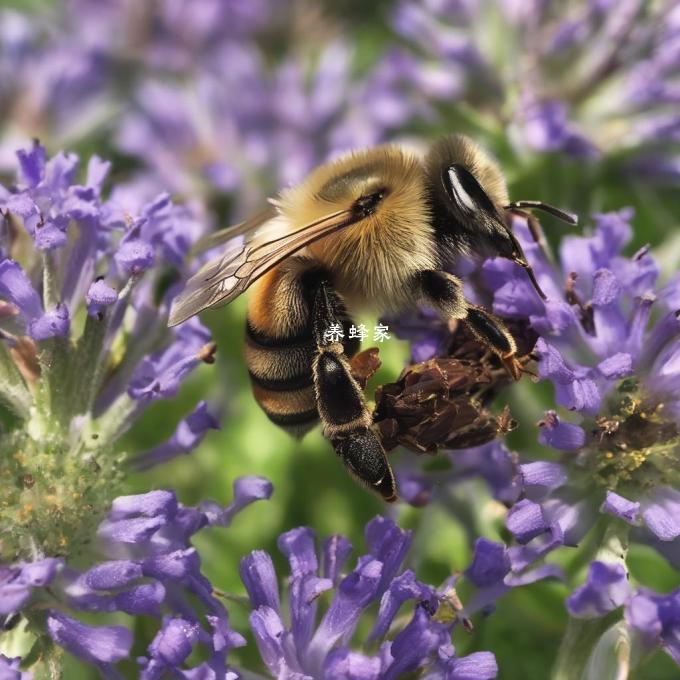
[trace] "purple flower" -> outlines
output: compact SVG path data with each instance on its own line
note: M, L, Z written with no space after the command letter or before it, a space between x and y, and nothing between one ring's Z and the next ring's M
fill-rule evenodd
M632 589L628 582L625 568L622 563L608 563L595 561L591 563L586 583L576 589L567 600L567 606L572 616L579 618L595 618L602 617L619 608L623 609L625 623L635 640L643 650L648 651L660 646L680 665L680 589L664 595L655 593L645 588Z
M20 669L21 658L19 657L9 658L3 654L0 654L0 677L5 678L8 680L32 680L32 673L22 672Z
M241 561L241 575L253 609L250 620L261 657L273 677L294 674L298 677L329 677L362 679L397 678L408 672L423 671L431 678L466 677L446 674L453 667L468 668L469 677L494 678L497 671L492 654L482 653L458 658L450 644L450 630L456 619L446 624L438 620L437 613L441 602L448 601L450 590L441 592L418 581L412 571L399 572L410 543L410 533L401 530L390 520L378 516L365 527L368 553L358 558L355 568L343 576L342 571L351 551L350 543L341 536L333 536L324 543L322 563L317 556L314 533L308 528L295 529L279 536L279 547L288 559L291 570L288 592L289 623L285 621L273 562L267 553L260 551L253 552ZM348 644L360 619L371 605L379 602L379 611L370 638L382 641L377 655L368 655L349 649ZM410 622L391 640L385 637L402 605L409 601L415 602ZM333 591L327 610L319 615L317 598L326 591Z
M604 515L614 536L604 561L596 557L586 582L576 587L566 606L573 617L596 617L627 606L634 591L628 584L625 562L627 540L619 537L630 531L630 539L651 545L677 567L678 554L674 547L680 532L680 496L677 490L680 376L676 364L680 351L677 276L661 289L657 288L658 266L645 247L629 258L621 252L632 237L631 210L595 215L595 228L588 236L564 238L559 255L560 268L551 262L532 238L523 218L516 218L513 226L548 298L544 303L528 288L524 271L501 259L488 260L481 268L481 297L491 292L493 309L514 328L527 328L538 336L533 352L538 362L538 378L551 383L558 408L547 411L539 424L538 441L554 452L544 460L520 456L496 442L478 448L447 453L451 471L424 472L411 463L397 474L407 481L408 498L420 503L451 498L451 489L473 475L486 480L491 496L509 506L504 523L515 541L508 546L477 540L473 562L466 575L478 588L464 608L468 613L489 607L512 586L526 583L550 566L540 562L552 552L577 546L592 535L596 523ZM415 349L422 338L438 336L436 353L449 351L454 334L423 314L404 324Z
M89 140L94 133L108 135L113 112L121 101L130 101L132 89L145 74L181 79L203 72L220 73L230 60L229 50L238 48L272 19L276 5L269 0L256 0L246 3L235 0L198 0L189 10L179 2L165 2L141 12L127 5L113 2L99 3L88 0L73 0L60 9L58 27L50 10L42 7L28 15L3 10L0 43L0 108L3 112L3 138L0 142L0 167L6 170L16 139L30 138L39 132L51 146L61 146L65 140Z
M61 560L53 558L48 558L30 563L22 564L11 567L2 567L0 574L0 615L7 615L22 609L30 598L34 588L40 588L48 586L55 577L62 564Z
M680 383L676 379L673 358L680 345L680 326L674 309L668 309L665 301L674 299L672 289L656 294L657 266L645 248L627 259L620 252L631 237L630 211L595 216L596 227L591 236L565 238L560 251L562 272L551 265L532 241L521 218L514 226L548 295L547 302L532 301L531 307L506 308L504 290L508 284L496 276L497 260L485 263L486 280L494 292L494 310L525 319L540 336L535 349L540 377L554 384L556 403L575 413L569 419L549 410L541 422L540 442L565 453L559 462L542 463L541 474L550 476L537 484L531 467L539 463L522 465L522 500L509 512L508 527L520 538L547 531L557 521L568 543L577 544L595 522L598 509L645 530L638 535L653 545L673 540L680 532L677 491L672 486L670 461L677 457L677 396ZM649 324L653 306L660 306L657 323ZM524 273L505 268L507 275L521 281Z
M410 66L402 71L415 86L413 109L431 112L435 101L443 110L442 118L471 108L485 113L485 126L507 137L514 146L541 153L561 153L590 162L619 148L631 155L622 167L642 179L677 180L678 117L672 106L680 100L680 89L677 84L680 16L675 2L664 2L645 12L639 0L625 0L614 13L609 6L593 2L577 8L549 8L549 3L500 2L490 9L465 2L448 3L429 0L402 0L394 12L391 25L408 46L402 60ZM504 40L498 42L493 26L503 25ZM507 60L511 60L514 67L508 71Z
M174 397L185 378L202 362L212 363L215 347L208 332L196 318L171 330L167 329L168 304L188 270L184 257L202 228L188 206L174 206L166 193L149 202L114 190L106 200L101 191L110 165L94 157L81 177L77 156L58 154L50 159L38 143L17 154L19 169L16 185L0 186L1 219L13 226L0 232L0 294L5 312L0 318L0 394L17 415L10 435L14 452L11 474L17 481L8 491L2 528L4 554L22 556L23 562L0 568L1 615L11 618L47 609L44 632L58 645L108 674L115 674L115 665L131 653L132 633L120 625L87 625L74 618L80 612L155 617L161 629L144 662L144 677L159 677L186 665L185 647L200 646L207 662L186 673L206 673L209 668L225 678L227 653L243 640L230 629L226 609L214 595L190 538L208 524L226 526L244 506L271 495L271 483L261 478L236 480L234 502L225 509L212 502L198 508L183 507L169 490L116 498L106 519L101 521L125 474L123 459L114 444L152 401ZM171 440L146 455L147 464L192 451L217 423L202 403L179 424ZM98 556L106 559L81 572L71 567L71 557L91 548L98 523ZM177 632L179 619L188 623L183 643ZM179 282L169 286L167 272L171 269Z
M132 644L132 634L128 629L120 626L113 626L95 627L83 624L61 613L54 611L49 611L46 621L47 632L53 641L74 655L95 665L106 664L113 664L128 657Z
M189 81L162 79L149 74L137 84L131 110L123 117L115 141L125 153L138 157L157 183L183 193L208 197L217 192L235 193L239 211L253 210L262 200L263 186L271 191L300 180L316 165L351 149L374 145L386 140L389 134L404 125L413 114L414 104L404 91L406 61L394 53L386 54L361 80L352 76L354 53L344 41L338 40L323 46L310 74L309 62L296 55L285 56L275 68L269 67L255 44L224 44L211 55L211 68L198 70Z
M0 576L1 615L26 613L34 606L39 610L47 600L51 606L45 621L45 631L55 643L77 657L98 667L102 672L113 673L118 662L129 657L132 645L132 631L119 625L87 625L53 607L58 602L72 612L123 613L153 617L159 621L158 633L148 648L148 656L140 658L141 678L159 678L170 673L201 673L211 669L221 678L228 672L227 655L232 648L244 644L243 638L231 629L227 613L201 569L201 559L190 541L197 532L210 525L225 524L224 515L231 517L253 501L270 497L272 484L261 478L240 478L234 484L235 494L233 504L219 511L214 503L206 510L182 506L171 491L161 490L114 499L107 518L98 529L98 546L102 560L82 573L56 559L47 559L4 568ZM187 668L187 658L197 645L205 651L209 660L191 669ZM46 599L44 589L50 587L50 597Z
M623 605L629 597L631 592L625 568L620 564L608 564L603 562L595 561L590 564L588 577L586 583L577 588L566 601L567 608L572 616L579 618L585 618L601 616Z
M650 648L660 644L679 666L680 664L680 588L666 595L659 595L647 590L640 589L631 597L626 606L625 618L629 626L639 633L645 645Z
M475 541L472 561L463 575L477 588L462 611L462 615L470 616L479 611L486 613L493 611L496 601L512 588L530 584L548 578L563 579L561 568L553 564L536 564L554 545L540 537L521 546L508 546L480 537ZM560 542L560 536L552 542Z
M219 429L219 422L209 413L206 401L200 401L194 411L179 423L177 429L170 439L151 450L139 455L134 462L135 467L146 469L150 467L169 460L177 456L189 453L196 448L210 429Z
M96 458L101 469L94 482L76 474L69 492L64 491L59 499L46 490L55 486L42 477L47 467L27 462L22 473L36 485L32 492L78 514L84 488L96 498L100 517L116 487L105 480L120 479L114 458L99 454L115 442L155 399L173 397L184 379L202 362L211 362L215 349L207 330L195 319L172 330L166 328L168 304L176 290L167 284L165 267L173 267L182 276L189 273L183 260L199 231L196 218L187 206L175 206L164 193L148 204L128 197L125 205L121 205L118 191L105 200L101 191L110 165L94 156L81 176L76 155L59 153L49 160L43 147L37 143L17 153L19 170L15 186L0 186L0 213L13 227L0 233L0 298L7 312L0 320L2 351L12 357L2 365L2 397L26 422L35 416L51 426L30 436L25 461L34 459L30 446L63 449L63 454ZM67 536L55 527L45 528L45 554L61 553ZM181 446L187 451L199 443L200 435L191 440L184 436ZM84 306L89 315L84 325L72 322ZM31 249L18 236L23 229L33 241ZM72 427L81 443L73 446L68 434ZM208 426L191 419L197 435ZM61 479L61 467L55 466L52 472ZM47 507L44 516L60 516ZM69 469L77 470L82 466L73 460ZM70 541L78 535L69 531Z
M556 403L573 412L568 417L549 410L540 424L539 442L561 452L556 461L537 461L521 465L521 495L508 514L507 527L520 542L558 534L550 549L578 545L589 533L602 513L610 517L611 529L624 534L630 529L630 538L653 546L676 567L678 557L672 546L680 534L680 500L675 473L679 459L678 400L680 377L674 362L680 351L680 325L677 308L672 307L677 282L674 278L664 289L657 289L658 267L646 248L627 258L621 252L631 237L631 211L595 215L595 228L589 236L564 238L560 251L561 270L551 264L532 241L521 219L514 225L549 299L530 309L514 308L512 315L524 318L540 336L536 346L539 375L554 385ZM628 620L630 601L640 601L640 617L646 605L630 592L625 565L625 548L616 548L617 564L593 561L586 583L578 587L566 602L572 617L599 616L624 605ZM494 290L494 308L505 304L502 286L495 275L495 261L484 265L489 286ZM510 276L523 277L519 272L510 271Z

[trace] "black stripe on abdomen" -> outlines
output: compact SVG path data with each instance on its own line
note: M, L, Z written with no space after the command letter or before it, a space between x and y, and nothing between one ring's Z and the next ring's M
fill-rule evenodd
M312 375L312 363L316 350L316 345L310 334L293 338L273 338L260 332L256 333L247 325L245 353L254 396L259 405L271 421L295 435L303 434L314 426L318 420L318 413Z

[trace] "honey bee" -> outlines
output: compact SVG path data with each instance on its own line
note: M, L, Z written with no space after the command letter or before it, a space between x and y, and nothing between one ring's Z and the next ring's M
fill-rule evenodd
M199 251L230 242L222 254L202 267L173 301L168 325L175 325L206 309L227 304L252 286L247 315L245 351L254 397L271 421L300 437L321 420L324 433L351 474L390 503L397 499L395 479L379 438L372 429L372 415L347 360L358 351L359 339L349 337L348 330L357 311L395 312L422 301L446 319L460 319L482 343L498 356L512 377L519 380L521 373L515 341L503 322L492 313L466 300L461 281L443 268L463 255L499 255L524 267L539 296L545 297L510 226L512 213L535 207L573 224L575 216L537 201L510 202L504 178L497 164L468 137L453 134L437 141L423 157L391 144L354 152L314 169L299 185L284 190L265 210L245 222L209 235L199 246ZM344 338L337 342L326 333L329 327L343 328Z

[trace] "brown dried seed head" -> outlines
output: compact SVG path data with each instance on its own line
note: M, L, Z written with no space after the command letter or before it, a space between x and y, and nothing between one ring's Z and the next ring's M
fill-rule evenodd
M478 395L483 394L493 382L493 370L488 366L448 357L434 359L420 364L407 367L396 382L384 385L376 390L376 408L374 419L378 426L383 444L388 451L401 444L417 453L434 453L440 448L458 449L484 444L512 428L513 422L505 411L499 419L486 409Z

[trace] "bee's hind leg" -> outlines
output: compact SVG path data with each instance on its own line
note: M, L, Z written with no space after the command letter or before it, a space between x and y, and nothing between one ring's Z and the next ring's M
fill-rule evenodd
M515 340L502 320L481 307L469 303L464 296L462 283L456 276L444 271L425 270L419 273L417 283L423 300L446 319L459 319L468 327L478 340L498 355L509 374L517 381L521 377L522 369L516 355L517 351Z
M389 503L397 499L394 476L379 438L371 428L372 418L365 401L362 389L353 376L341 342L332 341L327 332L330 326L342 323L342 303L327 281L323 280L318 285L314 298L313 312L314 334L317 345L317 352L313 364L313 375L319 413L323 426L324 435L331 441L336 451L352 475L365 485L378 493Z

